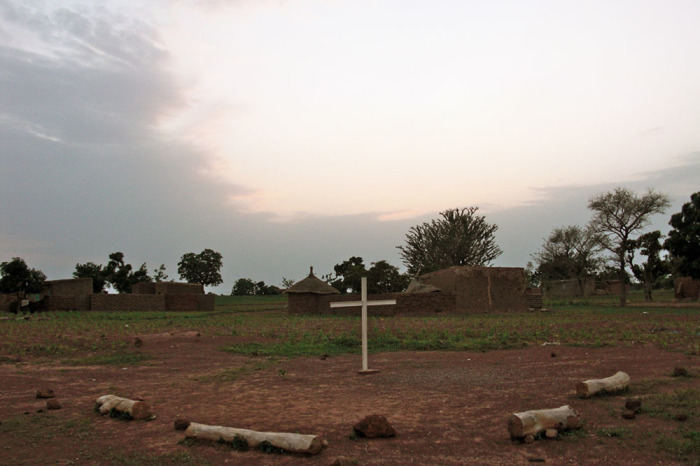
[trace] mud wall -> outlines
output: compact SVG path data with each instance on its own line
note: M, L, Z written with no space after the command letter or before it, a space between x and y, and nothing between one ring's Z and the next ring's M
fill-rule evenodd
M676 299L683 299L698 300L700 296L700 280L695 280L690 277L679 277L674 279L674 294Z
M175 295L153 294L93 294L91 302L91 309L95 311L213 311L215 308L215 295Z
M46 281L44 284L44 289L42 293L44 297L43 309L49 311L66 311L71 310L86 311L90 309L91 303L91 296L93 292L93 282L92 278L81 278L77 279L67 279Z
M204 288L202 284L167 282L145 282L133 285L132 290L132 294L156 294L179 295L204 295Z
M486 267L453 267L443 270L420 276L420 282L433 285L448 293L454 293L456 297L456 306L458 310L466 313L494 311L523 311L529 308L525 293L525 280L524 269L520 268Z
M165 297L165 307L167 311L213 311L215 308L215 296L201 294L197 295L191 294L182 295L172 294L160 295Z
M397 305L368 306L368 315L373 316L420 315L433 315L439 313L449 313L453 314L457 312L455 305L456 295L449 293L426 293L420 294L389 293L368 295L368 301L387 300L393 299L397 300ZM362 307L331 308L330 303L336 302L361 301L361 296L356 294L334 295L290 294L288 308L290 314L358 315Z
M165 311L165 295L135 294L94 294L92 297L91 309L94 311Z

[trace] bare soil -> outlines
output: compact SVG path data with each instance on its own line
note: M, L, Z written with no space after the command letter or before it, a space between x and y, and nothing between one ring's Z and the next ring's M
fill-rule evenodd
M282 360L231 355L218 348L238 342L235 336L223 337L189 332L172 334L140 335L139 351L152 357L146 364L134 366L69 366L0 357L0 464L119 464L204 463L219 464L330 465L340 456L361 465L388 464L452 465L463 464L665 464L696 463L700 458L672 456L654 444L661 434L678 429L682 421L649 416L643 412L631 421L620 416L626 398L700 387L700 358L648 347L596 348L548 346L489 352L407 352L370 354L370 367L379 372L360 376L360 355ZM184 433L173 428L175 419L265 431L292 432L322 435L330 445L320 455L308 456L235 451L225 445L183 441ZM512 440L506 430L509 413L557 407L568 404L579 412L585 426L578 432L551 440L535 440L531 445ZM147 400L154 410L155 420L128 422L101 416L93 410L96 398L107 393ZM609 376L620 370L627 372L633 380L628 393L583 399L575 397L575 382ZM383 414L398 432L396 438L351 440L352 425L369 414ZM62 409L46 410L46 400L35 398L37 389L52 388ZM688 369L690 377L670 377L677 365ZM625 431L623 438L603 434ZM697 411L684 414L697 417Z

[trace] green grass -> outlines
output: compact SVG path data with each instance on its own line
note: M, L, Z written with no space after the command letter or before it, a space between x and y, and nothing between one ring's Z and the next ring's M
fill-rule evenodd
M43 361L63 361L74 364L107 364L128 365L146 362L145 356L133 352L134 335L197 330L206 335L233 336L247 342L228 345L223 350L236 354L287 357L360 353L360 328L358 316L287 315L285 296L219 296L215 312L57 312L38 314L27 320L0 320L0 356ZM620 308L609 303L611 297L594 297L576 300L561 306L553 306L549 312L442 315L438 317L369 317L369 345L371 351L483 351L518 348L554 342L564 346L597 347L650 346L698 355L700 327L697 308L632 307ZM630 302L642 295L631 293Z

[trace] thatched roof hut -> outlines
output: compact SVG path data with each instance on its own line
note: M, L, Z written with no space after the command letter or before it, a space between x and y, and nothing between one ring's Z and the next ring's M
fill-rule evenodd
M313 266L310 269L310 274L305 278L284 291L285 294L313 294L317 295L340 294L340 292L325 282L316 277L313 273Z
M313 267L311 267L309 275L283 292L288 295L288 312L294 314L304 314L317 313L319 306L319 298L324 295L340 294L340 292L317 277L313 273Z

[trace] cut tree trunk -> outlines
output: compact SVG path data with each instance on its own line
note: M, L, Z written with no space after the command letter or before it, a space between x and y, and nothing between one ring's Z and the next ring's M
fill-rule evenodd
M148 418L151 414L149 404L143 401L137 401L124 398L109 394L99 397L96 402L99 412L103 415L115 412L121 414L127 414L136 420Z
M200 424L191 422L185 431L185 437L191 438L215 441L217 442L221 441L234 444L242 438L247 442L248 447L253 448L258 448L263 442L267 442L272 446L290 452L296 453L317 454L323 449L325 443L319 436L290 433L261 432L245 429Z
M589 397L597 393L611 393L624 390L628 387L630 380L629 374L620 371L610 377L602 379L593 379L577 383L576 388L577 395L580 397L585 398Z
M539 410L534 410L512 414L509 418L508 423L508 430L512 438L521 438L529 436L534 436L549 429L554 429L558 431L570 429L576 429L582 426L578 413L569 406L565 405L555 409Z

